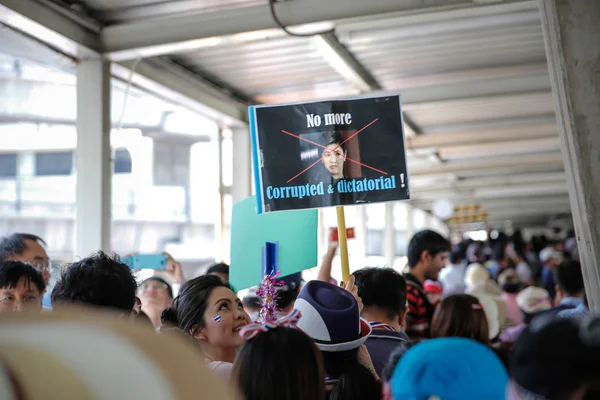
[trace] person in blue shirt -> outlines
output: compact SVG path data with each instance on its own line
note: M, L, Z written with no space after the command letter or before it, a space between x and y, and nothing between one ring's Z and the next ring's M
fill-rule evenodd
M547 247L540 252L540 259L543 265L542 272L542 282L543 286L548 292L551 298L554 299L556 295L556 282L554 278L554 271L562 261L562 254L555 250L551 247Z
M558 306L553 309L558 316L564 316L565 311L571 311L577 309L579 313L586 311L584 302L585 292L583 276L580 263L576 261L565 261L558 266L555 272L557 298Z

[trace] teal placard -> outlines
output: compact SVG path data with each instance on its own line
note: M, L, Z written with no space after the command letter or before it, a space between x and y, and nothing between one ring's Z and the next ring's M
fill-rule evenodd
M277 264L282 277L315 267L317 263L317 237L318 215L317 210L303 210L261 214L257 214L255 195L234 205L232 210L231 241L230 282L236 290L242 290L260 284L263 273L263 249L267 242L277 243Z

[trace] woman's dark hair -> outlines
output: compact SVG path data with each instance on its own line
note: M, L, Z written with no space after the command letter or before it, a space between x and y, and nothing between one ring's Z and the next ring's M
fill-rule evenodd
M431 334L433 338L453 337L462 337L471 339L487 345L490 345L489 334L489 328L485 313L477 298L470 295L460 294L447 296L440 304L433 315L431 330Z
M381 385L367 368L360 364L358 360L358 349L341 352L322 352L325 366L325 370L329 378L338 379L328 394L328 400L347 400L380 399L382 389Z
M169 325L177 327L187 334L191 332L196 332L205 326L204 315L208 306L208 300L212 292L215 288L222 287L232 290L231 286L223 282L218 276L210 275L204 275L186 282L181 288L178 295L173 301L171 307L163 311L161 318L162 324Z
M324 399L325 391L324 385L325 377L322 357L320 352L309 337L297 329L280 327L261 333L254 338L244 343L237 356L233 369L233 376L245 400L284 400Z
M42 274L34 267L28 264L18 261L4 261L0 263L0 288L6 288L15 289L21 277L25 279L28 286L33 283L37 288L40 294L41 294L45 291L46 287Z
M411 348L417 344L421 343L421 339L413 339L408 341L404 342L393 351L384 368L380 377L384 382L389 382L391 379L394 371L396 367L405 353Z

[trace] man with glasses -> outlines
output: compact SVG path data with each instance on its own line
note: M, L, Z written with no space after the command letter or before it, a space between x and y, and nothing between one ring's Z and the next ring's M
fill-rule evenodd
M24 233L15 233L0 240L0 261L7 261L12 260L19 261L31 264L41 272L46 286L50 279L50 260L44 248L46 245L45 241L36 235Z
M7 261L12 260L24 262L30 264L40 271L43 277L45 286L48 288L51 276L51 266L49 258L45 250L46 242L36 235L25 233L15 233L0 239L0 261ZM43 298L43 306L46 308L51 308L50 296L42 294Z
M22 312L27 311L40 312L42 308L42 296L46 287L43 276L37 269L30 265L19 261L2 261L0 264L0 313L7 312Z
M157 276L153 276L143 281L138 288L137 295L141 302L141 311L146 314L151 321L155 328L159 328L161 324L161 316L163 311L171 306L173 299L173 290L170 284L162 278Z

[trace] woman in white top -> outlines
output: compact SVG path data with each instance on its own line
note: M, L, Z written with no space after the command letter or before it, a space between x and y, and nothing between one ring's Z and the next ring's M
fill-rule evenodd
M201 349L211 370L224 378L229 379L236 353L243 341L239 333L242 328L250 323L250 318L244 310L242 303L230 286L217 276L205 275L186 282L181 288L178 296L174 299L171 307L163 312L162 319L163 325L176 327L194 339Z

